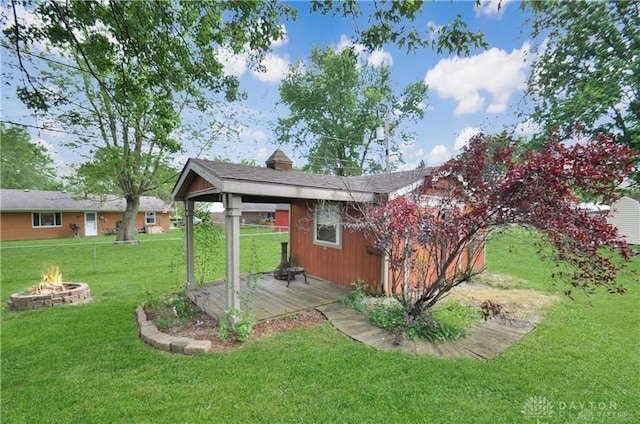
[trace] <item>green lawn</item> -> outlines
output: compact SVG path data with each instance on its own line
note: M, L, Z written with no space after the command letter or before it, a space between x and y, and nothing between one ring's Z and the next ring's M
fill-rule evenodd
M1 337L2 423L70 423L319 422L535 423L537 417L542 422L639 422L640 289L628 272L620 277L629 290L625 296L602 293L591 298L563 299L549 309L546 318L533 332L493 361L481 362L469 359L441 359L378 351L350 340L327 324L311 329L302 329L260 340L233 352L195 357L167 354L148 347L138 339L133 309L150 294L166 293L182 285L182 234L173 232L166 235L142 235L138 246L114 246L109 238L3 243L1 253L2 332ZM7 311L6 302L11 293L23 290L39 281L40 273L52 264L60 265L65 280L89 283L94 300L91 304L17 313ZM552 267L538 260L528 238L517 232L492 243L487 250L489 272L512 274L528 281L522 285L549 291L561 291L550 283ZM243 258L253 245L266 271L279 263L279 243L285 236L265 235L242 238ZM552 407L551 415L533 407L548 402ZM629 268L640 271L640 259L636 258Z

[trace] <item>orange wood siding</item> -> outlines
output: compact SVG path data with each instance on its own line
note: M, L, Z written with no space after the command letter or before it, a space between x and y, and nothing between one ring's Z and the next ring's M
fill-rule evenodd
M78 212L62 212L62 225L59 227L50 227L34 228L32 225L32 217L31 212L6 212L0 213L0 241L19 240L60 238L73 237L73 232L70 228L70 224L74 223L80 227L79 236L84 237L84 211ZM98 235L105 235L111 228L115 228L117 221L122 219L124 213L120 212L97 212L97 217ZM170 226L169 213L156 212L156 226L161 226L164 232L168 232ZM137 215L135 224L136 228L145 227L145 213L142 212Z
M486 249L486 244L482 244L475 252L471 258L467 250L463 250L454 263L449 266L446 273L448 277L452 276L460 269L464 269L471 259L473 260L472 269L477 270L483 269L485 265ZM421 291L422 284L426 283L428 287L436 278L436 269L433 265L426 264L422 265L417 265L409 280L409 286ZM405 280L404 271L400 269L394 270L390 268L388 274L389 287L386 294L393 294L394 284L395 277L395 289L396 294L400 294ZM428 260L428 254L422 252L422 248L419 247L416 253L416 258L420 258L419 263Z
M427 266L423 269L417 269L409 282L415 287L421 282L416 279L419 276L426 281L432 281L436 279L435 266ZM452 277L459 269L464 269L470 261L468 252L464 251L458 256L457 262L456 261L448 267L446 273L448 277ZM473 262L472 269L479 270L484 267L485 255L484 245L481 251L476 254ZM389 281L392 281L392 272L390 269L389 276ZM401 270L397 270L401 278L403 278ZM418 251L418 257L420 254Z
M361 280L365 281L373 291L381 292L382 259L379 254L372 254L367 252L368 242L362 234L342 228L342 248L336 248L313 244L314 227L313 214L314 201L294 200L291 205L291 244L290 253L293 264L305 267L307 273L350 288L352 283Z
M198 175L190 185L187 191L189 193L195 192L209 188L213 187L213 185Z
M276 232L285 232L289 231L289 210L277 209L275 212L275 226Z

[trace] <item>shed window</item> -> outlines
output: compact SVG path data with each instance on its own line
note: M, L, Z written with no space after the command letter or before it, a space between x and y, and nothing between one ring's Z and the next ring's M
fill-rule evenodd
M62 227L62 217L61 212L32 212L32 224L34 228L53 227Z
M314 210L314 244L316 244L340 248L341 246L341 215L339 207L336 205L317 205Z
M145 221L147 225L154 225L156 222L156 213L154 212L146 212Z

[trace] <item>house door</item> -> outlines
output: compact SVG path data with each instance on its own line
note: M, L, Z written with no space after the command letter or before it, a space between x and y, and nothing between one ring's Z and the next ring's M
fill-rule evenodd
M97 236L98 232L97 225L97 216L96 212L85 212L85 223L84 236Z

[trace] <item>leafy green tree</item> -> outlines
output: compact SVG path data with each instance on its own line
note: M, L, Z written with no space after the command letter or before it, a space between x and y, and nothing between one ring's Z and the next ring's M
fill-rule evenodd
M584 129L592 134L612 132L618 142L623 143L635 150L640 150L640 80L638 71L640 67L640 4L630 1L552 1L546 2L530 1L523 4L523 8L531 11L531 36L543 41L534 49L537 55L532 67L532 73L528 86L528 94L533 101L534 107L531 118L543 128L539 138L544 140L544 135L555 125L567 130L580 122Z
M16 126L7 126L0 122L0 153L1 171L0 188L6 189L56 190L61 188L62 184L56 180L56 174L52 160L45 148L32 142L30 134L23 128Z
M16 91L27 107L50 114L81 136L73 144L79 151L88 152L87 160L99 147L114 148L122 155L113 157L112 168L118 175L120 188L128 203L118 240L131 240L135 233L134 220L140 197L156 184L154 171L162 165L158 159L176 154L184 145L175 135L186 110L210 111L211 128L214 133L227 118L211 119L227 110L219 102L241 99L238 79L225 73L221 58L230 53L248 55L252 66L260 68L260 59L273 42L284 36L283 20L295 17L295 9L284 2L257 1L253 2L174 1L170 2L79 1L75 2L11 0L7 12L11 23L4 32L14 49L17 64L24 77L24 84ZM468 52L469 47L484 45L482 34L473 34L459 18L435 32L427 28L420 30L412 24L420 14L424 2L373 2L366 4L351 0L343 2L312 2L310 9L356 19L371 13L371 26L357 32L362 43L371 50L388 43L395 43L409 51L426 44L440 50ZM15 7L27 4L33 13L31 18L19 18Z
M366 15L370 25L355 29L356 37L355 41L362 44L370 51L382 48L388 44L394 44L410 53L422 48L429 48L440 53L446 52L458 55L467 55L475 48L482 48L486 47L483 33L473 33L462 19L461 15L457 15L452 22L440 26L436 29L425 25L415 26L416 21L422 22L423 7L426 2L422 0L402 1L372 1L346 0L338 2L315 0L311 2L311 11L327 15L340 16L346 17L355 21ZM476 5L480 5L480 0L476 0Z
M380 172L385 162L385 142L376 138L375 128L384 125L386 113L389 120L389 132L393 134L403 120L414 121L423 117L427 87L422 81L411 84L399 95L393 92L389 68L385 66L376 67L359 65L357 56L350 48L337 52L329 47L313 47L309 66L305 69L299 64L293 65L280 87L281 101L290 108L290 116L278 119L276 134L280 142L305 150L308 163L306 169L316 172L349 175ZM395 157L399 156L397 145L392 142L390 147ZM404 139L410 139L413 134L401 131L400 136Z
M26 76L25 84L18 89L18 95L28 107L52 114L58 121L82 134L72 145L82 151L90 150L87 156L110 170L128 204L117 240L132 240L135 234L134 222L141 196L159 186L163 177L164 159L181 151L183 145L177 136L182 114L188 111L222 113L221 103L242 98L237 78L225 74L222 59L224 52L248 54L256 67L264 51L285 34L279 18L293 16L292 8L281 2L222 2L200 1L149 2L93 1L71 2L44 1L36 3L33 12L37 20L20 20L15 12L16 2L12 1L13 23L5 32L15 48L18 65ZM37 47L43 44L56 51L63 59L39 59Z
M113 172L112 165L115 159L120 153L109 148L103 147L98 149L94 152L92 161L83 163L73 167L75 171L74 175L68 179L69 188L78 192L84 192L106 194L118 193L120 190L120 180L117 174ZM167 159L164 157L162 163L158 165L153 176L145 177L150 183L146 194L158 197L166 201L170 201L170 194L174 184L178 176L178 171L167 163Z

